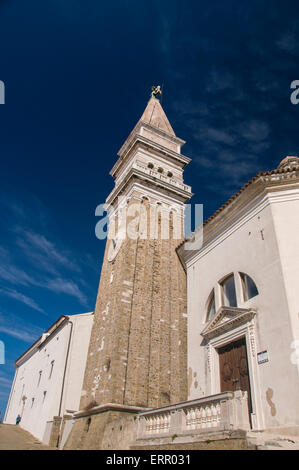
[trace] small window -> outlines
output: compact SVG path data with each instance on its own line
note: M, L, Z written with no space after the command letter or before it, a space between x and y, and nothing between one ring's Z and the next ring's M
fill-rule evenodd
M210 296L209 303L208 301L207 317L207 321L210 321L214 316L216 312L215 302L215 298L214 289L212 293Z
M171 178L172 176L173 178L173 173L169 171L168 170L167 176Z
M226 306L237 307L237 303L236 294L235 288L234 275L232 274L224 280L221 284L222 289L223 301L224 306Z
M164 172L163 168L160 167L156 170L160 173L163 173Z
M153 169L154 167L155 166L151 163L148 163L148 168Z
M242 273L240 273L242 283L243 291L244 301L246 301L254 297L259 294L258 290L255 283L254 282L251 277L246 274Z

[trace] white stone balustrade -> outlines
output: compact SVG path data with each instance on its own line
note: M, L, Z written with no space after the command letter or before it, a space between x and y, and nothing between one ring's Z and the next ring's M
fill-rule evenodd
M189 434L229 430L250 430L247 396L247 392L241 390L234 392L227 392L169 406L140 413L138 416L138 439L146 439L158 437L182 436Z

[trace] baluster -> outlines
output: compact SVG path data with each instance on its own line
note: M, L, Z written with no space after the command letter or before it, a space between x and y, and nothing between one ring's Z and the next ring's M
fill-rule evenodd
M211 425L212 427L216 427L217 425L217 411L215 406L213 404L211 407L212 417L212 421Z
M163 415L161 417L160 432L164 433L165 431L165 423L166 417L167 416Z
M207 427L206 424L206 409L204 406L202 409L202 428L206 428Z
M221 421L221 408L220 403L217 403L216 409L217 411L217 423L218 425Z
M152 421L151 426L151 433L152 435L155 431L155 423L156 425L155 421L155 417L152 417L151 420Z
M169 422L170 414L167 414L165 417L165 431L166 433L169 427Z
M200 407L199 412L199 428L200 430L203 426L203 409L204 408Z
M201 417L200 413L200 409L198 408L197 407L195 411L196 417L196 429L200 429L200 419Z
M160 433L161 423L161 417L159 414L157 417L157 431L158 435Z
M208 428L211 427L211 420L212 418L211 413L211 409L209 405L207 408L207 426Z
M191 424L191 416L189 408L186 412L186 428L189 428Z
M152 417L152 433L153 435L156 431L156 418L154 417Z
M191 425L192 425L192 429L196 429L196 414L194 409L193 408L191 414L192 418Z

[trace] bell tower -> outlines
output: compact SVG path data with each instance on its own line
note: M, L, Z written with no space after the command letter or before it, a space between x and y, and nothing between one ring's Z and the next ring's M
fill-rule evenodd
M184 237L184 204L192 197L191 188L183 182L183 170L191 160L180 152L185 142L176 136L158 100L159 87L153 88L152 95L140 119L119 151L118 158L110 173L115 180L115 184L106 201L110 209L109 233L102 268L80 406L81 410L94 406L113 404L150 408L160 407L187 399L187 355L186 280L185 273L175 250Z

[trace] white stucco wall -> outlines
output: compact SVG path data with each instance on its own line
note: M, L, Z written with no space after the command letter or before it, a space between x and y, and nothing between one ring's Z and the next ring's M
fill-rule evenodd
M47 421L51 421L54 416L62 416L67 409L78 410L89 340L93 318L92 314L70 316L68 321L59 327L35 349L31 353L29 357L25 356L17 368L5 417L5 422L9 424L15 424L16 417L19 413L22 418L20 425L42 441L44 437ZM54 361L53 369L50 377L51 361ZM23 395L27 397L24 404L22 400ZM39 371L43 372L39 381Z
M93 320L93 315L88 315L85 314L81 315L76 315L69 318L73 323L73 332L70 347L68 368L66 373L65 388L62 404L62 412L71 411L78 411L79 409L81 394L83 383L86 362Z
M251 307L256 309L254 343L255 353L249 345L251 340L246 332L247 347L253 404L253 426L258 428L278 426L299 425L299 404L298 400L299 386L298 368L290 360L292 342L295 338L298 325L299 297L298 281L299 277L299 262L298 217L294 219L294 214L298 213L298 188L296 198L288 199L286 191L263 197L258 204L248 210L244 216L229 227L207 246L203 247L187 264L188 308L188 362L190 386L189 391L189 400L220 392L218 356L215 347L211 347L209 361L207 357L207 347L204 342L201 333L206 323L206 303L213 286L216 292L220 292L218 282L225 276L233 272L237 281L238 307L245 308ZM241 284L238 280L238 272L245 272L255 281L260 294L244 303L242 296ZM243 335L245 331L238 327L231 335L223 335L223 343ZM263 364L257 364L257 352L268 350L269 361ZM216 311L221 305L220 298L216 296ZM221 346L221 335L217 340L217 346Z

